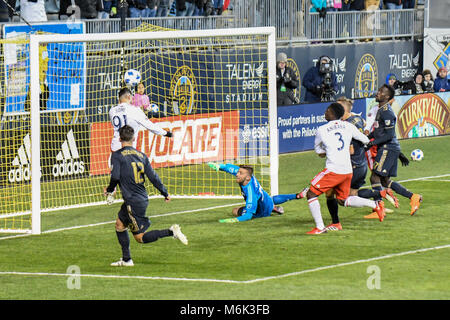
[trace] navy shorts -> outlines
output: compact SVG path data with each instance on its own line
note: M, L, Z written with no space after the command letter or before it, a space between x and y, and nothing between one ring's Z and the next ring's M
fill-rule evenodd
M387 177L396 177L397 175L398 160L400 151L389 150L384 148L382 149L378 149L377 154L374 160L373 172L380 176Z
M143 206L131 205L124 202L122 205L120 210L118 214L118 217L123 224L130 229L133 234L137 234L144 233L149 227L151 223L149 219L145 216L147 207L147 205Z
M367 165L357 167L353 167L353 173L351 183L351 189L355 189L357 190L364 186L367 173Z

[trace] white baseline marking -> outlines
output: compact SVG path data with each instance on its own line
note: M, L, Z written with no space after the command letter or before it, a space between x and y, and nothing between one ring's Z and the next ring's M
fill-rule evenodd
M137 280L157 280L180 281L203 282L225 283L240 284L250 284L289 277L298 276L304 274L353 265L392 258L435 250L450 248L450 244L445 245L402 252L366 259L359 260L326 266L289 273L243 281L235 280L219 279L197 278L180 278L149 276L104 275L98 274L49 273L35 272L22 272L10 271L0 272L0 276L5 275L34 276L49 276L72 277L76 276L90 278L122 279Z
M232 203L234 204L229 204L210 207L195 209L183 211L176 212L172 212L163 214L148 216L149 218L162 217L181 214L187 213L191 213L204 211L221 208L228 207L236 205L240 205L243 203ZM108 224L115 223L116 219L112 221L109 221L77 226L60 228L58 229L53 229L41 232L43 234L47 234L57 232L70 230L84 228L89 227L93 227ZM33 234L22 234L10 236L0 237L0 240L4 240L8 239L24 237L30 236Z

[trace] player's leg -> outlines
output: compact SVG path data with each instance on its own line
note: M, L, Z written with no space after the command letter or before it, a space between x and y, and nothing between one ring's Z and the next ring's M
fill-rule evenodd
M341 226L338 214L338 202L335 196L335 192L334 189L331 189L326 192L326 202L328 210L332 219L332 224L331 224L325 227L329 231L335 231L342 230L342 226Z
M384 217L384 206L382 201L378 202L378 203L372 200L367 199L354 195L350 195L350 189L352 178L349 174L348 178L343 181L335 187L336 197L338 199L338 203L347 207L370 207L378 212L380 221L383 221Z
M380 157L377 157L374 168L374 173L378 176L383 187L390 188L395 192L409 199L410 199L411 210L410 213L413 216L418 209L422 200L422 196L418 194L413 193L400 184L391 180L390 177L394 177L397 176L398 158L401 152L384 149L382 152Z
M280 204L284 203L291 200L299 199L297 196L297 194L283 194L279 195L276 195L271 197L271 198L273 202L273 207L272 212L274 212L278 214L282 214L284 213L284 209Z
M147 231L151 223L149 219L145 216L147 205L141 206L134 205L133 207L129 206L129 212L130 218L133 223L133 228L132 232L134 237L137 242L142 243L149 243L154 242L161 238L170 237L180 240L183 244L187 245L188 243L187 239L183 233L181 232L181 228L176 224L167 229L157 230L153 230Z
M133 262L131 258L130 247L130 241L127 227L128 223L128 219L125 213L127 209L126 208L126 204L124 203L121 208L118 215L115 226L116 234L117 238L122 250L122 256L120 260L111 264L111 266L134 266Z
M311 180L311 184L306 194L308 202L309 209L313 218L315 222L316 227L306 234L318 234L323 233L327 231L323 222L320 205L318 198L321 194L333 188L335 184L332 173L326 169L324 169Z

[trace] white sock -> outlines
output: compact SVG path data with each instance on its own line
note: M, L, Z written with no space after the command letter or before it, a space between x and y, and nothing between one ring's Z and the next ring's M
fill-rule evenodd
M375 201L368 199L363 198L356 196L349 196L345 201L345 206L348 207L369 207L373 209L376 208L377 205Z
M320 204L317 197L310 199L308 199L308 203L310 211L315 221L316 227L320 230L324 229L325 228L321 214Z

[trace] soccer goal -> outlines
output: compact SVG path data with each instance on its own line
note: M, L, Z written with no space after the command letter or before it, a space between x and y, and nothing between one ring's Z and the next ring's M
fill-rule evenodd
M276 63L275 28L255 28L214 30L141 32L105 34L29 35L29 64L22 68L23 88L16 88L16 99L13 107L6 101L2 116L1 137L0 231L41 233L41 213L56 210L106 204L102 189L110 182L108 161L113 128L108 115L109 109L118 103L117 93L123 86L124 74L131 69L138 70L146 94L151 104L158 106L145 111L152 121L173 132L173 138L160 137L144 130L139 132L137 148L145 153L173 197L241 197L239 189L229 174L213 171L207 166L208 161L252 165L263 188L272 194L278 194L278 137L276 115ZM160 196L149 184L147 190L151 196ZM15 71L11 66L6 77L10 79ZM132 90L137 97L138 88L133 86Z

